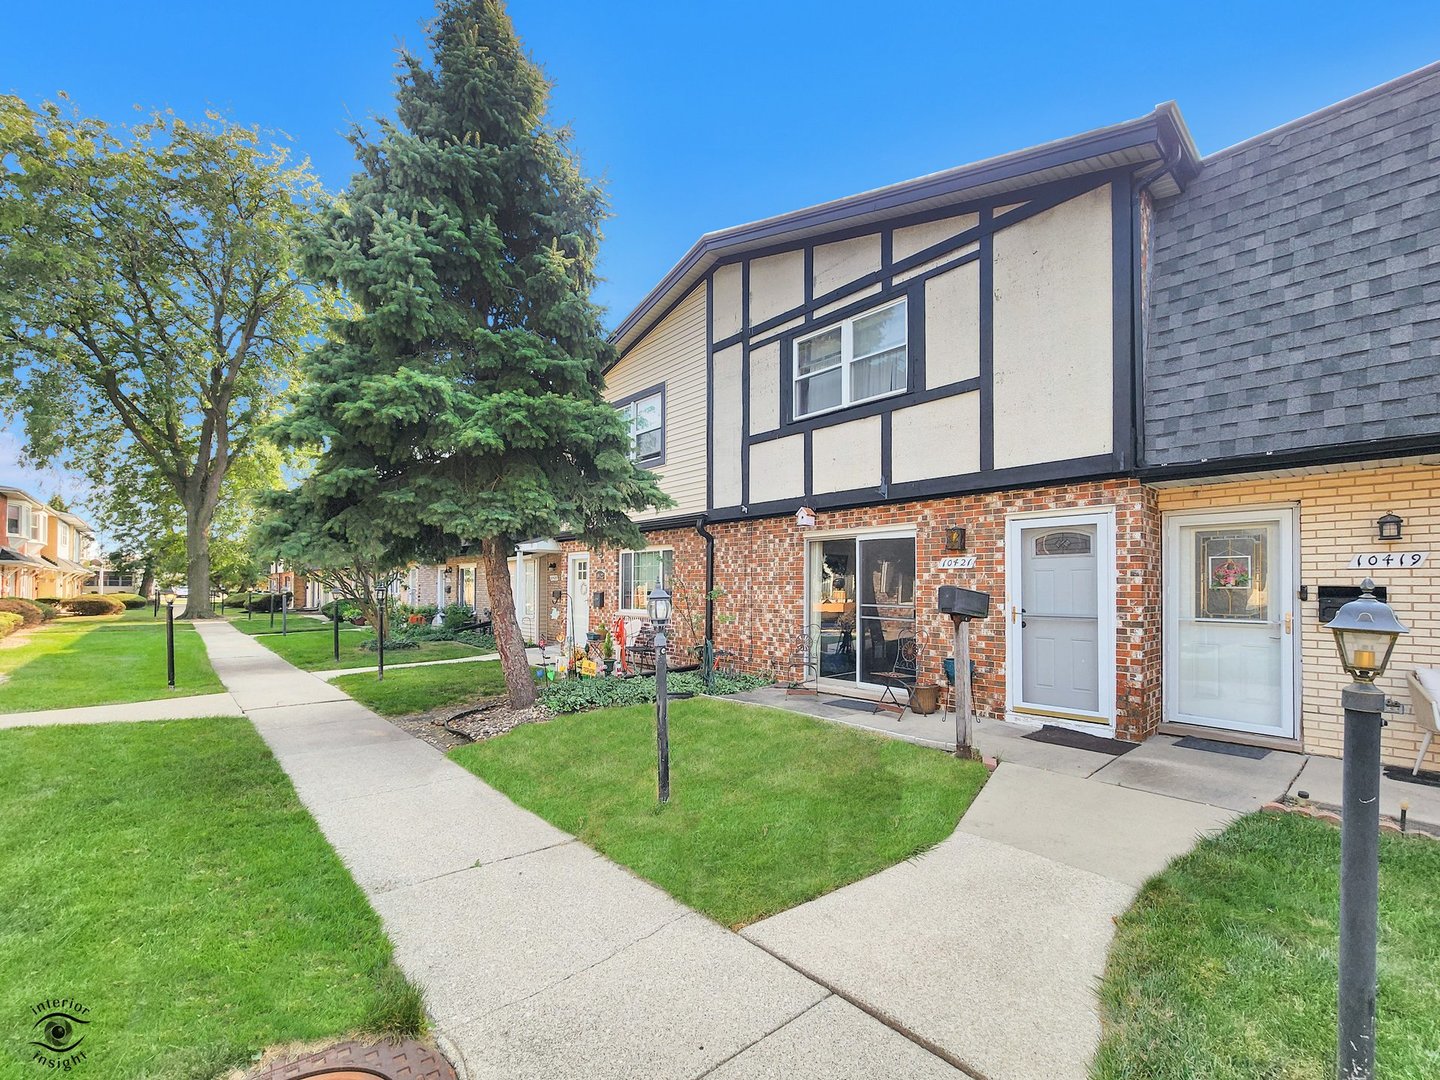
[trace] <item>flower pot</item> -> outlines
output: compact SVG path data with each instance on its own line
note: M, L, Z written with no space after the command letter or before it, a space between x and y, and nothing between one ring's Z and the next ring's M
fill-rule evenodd
M909 698L909 706L912 712L923 715L932 714L938 710L941 689L939 685L918 685L910 689Z

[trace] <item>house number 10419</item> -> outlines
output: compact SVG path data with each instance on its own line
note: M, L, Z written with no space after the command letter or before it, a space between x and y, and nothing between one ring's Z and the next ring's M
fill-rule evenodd
M1425 563L1429 552L1383 552L1355 554L1347 566L1352 569L1406 569L1417 568Z

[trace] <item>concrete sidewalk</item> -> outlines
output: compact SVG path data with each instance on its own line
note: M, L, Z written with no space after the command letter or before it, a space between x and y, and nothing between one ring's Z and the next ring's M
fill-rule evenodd
M35 726L112 723L240 716L245 714L230 693L214 694L116 704L4 714L0 714L0 729Z
M944 1050L974 1073L993 1079L1083 1078L1101 1033L1094 987L1103 973L1115 918L1127 909L1139 885L1204 834L1219 830L1237 815L1233 811L1002 762L963 819L956 833L926 854L747 928L741 934L852 1000Z
M752 944L694 912L512 803L428 745L404 734L315 676L302 672L224 623L201 623L211 662L289 774L297 791L384 921L402 967L422 988L438 1029L470 1078L750 1078L795 1075L818 1078L957 1077L954 1067Z

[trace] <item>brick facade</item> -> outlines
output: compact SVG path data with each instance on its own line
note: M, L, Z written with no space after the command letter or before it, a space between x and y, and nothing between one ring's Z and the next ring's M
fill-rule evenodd
M794 674L787 662L796 652L805 623L806 539L818 533L891 527L916 529L917 642L922 679L942 681L941 662L950 652L951 621L934 610L939 585L954 584L991 593L992 615L972 624L971 648L978 670L974 696L979 715L999 719L1005 715L1005 531L1007 514L1114 507L1118 594L1116 666L1117 736L1135 741L1155 731L1160 719L1160 531L1155 494L1134 480L1120 479L909 502L818 513L814 529L799 529L790 516L711 525L716 541L716 586L724 593L717 603L716 647L733 653L743 669L790 679ZM676 551L672 593L691 597L694 630L685 616L686 600L677 600L676 636L682 648L703 638L704 541L692 528L648 532L648 545ZM936 570L944 550L945 528L954 524L967 528L967 552L978 556L975 570ZM617 551L592 554L591 590L606 592L606 618L615 615L613 597L619 578ZM566 551L585 550L572 541Z
M1307 752L1336 756L1341 753L1343 730L1339 696L1347 681L1329 630L1318 622L1315 589L1320 584L1357 585L1367 573L1389 589L1389 602L1410 633L1400 639L1385 677L1377 683L1390 698L1411 705L1404 672L1417 666L1440 667L1440 560L1440 468L1428 464L1358 469L1301 477L1254 478L1243 481L1161 489L1158 493L1161 511L1292 505L1299 506L1300 582L1311 586L1310 602L1297 604L1301 675L1300 736ZM1390 715L1381 735L1384 761L1412 766L1422 735L1413 715ZM1354 554L1387 551L1429 551L1432 558L1416 570L1353 571L1345 566ZM1404 518L1404 539L1387 544L1376 540L1376 519L1392 511ZM1424 769L1440 770L1440 744L1428 753Z

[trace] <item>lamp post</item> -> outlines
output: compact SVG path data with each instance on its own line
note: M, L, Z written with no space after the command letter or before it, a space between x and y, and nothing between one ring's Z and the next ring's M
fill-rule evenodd
M289 592L282 589L281 596L281 609L282 617L281 621L282 631L282 637L288 635L288 604Z
M1385 670L1399 634L1409 633L1386 604L1373 596L1374 582L1366 578L1359 598L1342 606L1330 624L1344 668L1354 681L1341 693L1344 712L1340 892L1339 989L1337 1076L1340 1080L1369 1080L1374 1074L1374 1041L1378 923L1378 861L1381 730L1385 695L1373 683Z
M175 657L173 619L174 615L175 593L173 589L167 589L164 598L167 610L166 634L167 638L167 685L172 689L175 685Z
M383 681L384 669L385 619L388 600L388 586L384 591L380 591L377 583L378 600L377 621L378 625L377 640L377 681Z
M338 594L332 593L331 607L332 623L332 636L333 658L338 663L340 656L340 600Z
M667 680L667 641L665 632L671 613L671 594L663 587L663 583L658 583L647 597L648 613L655 629L654 642L656 662L658 780L658 796L661 803L668 803L670 794Z

